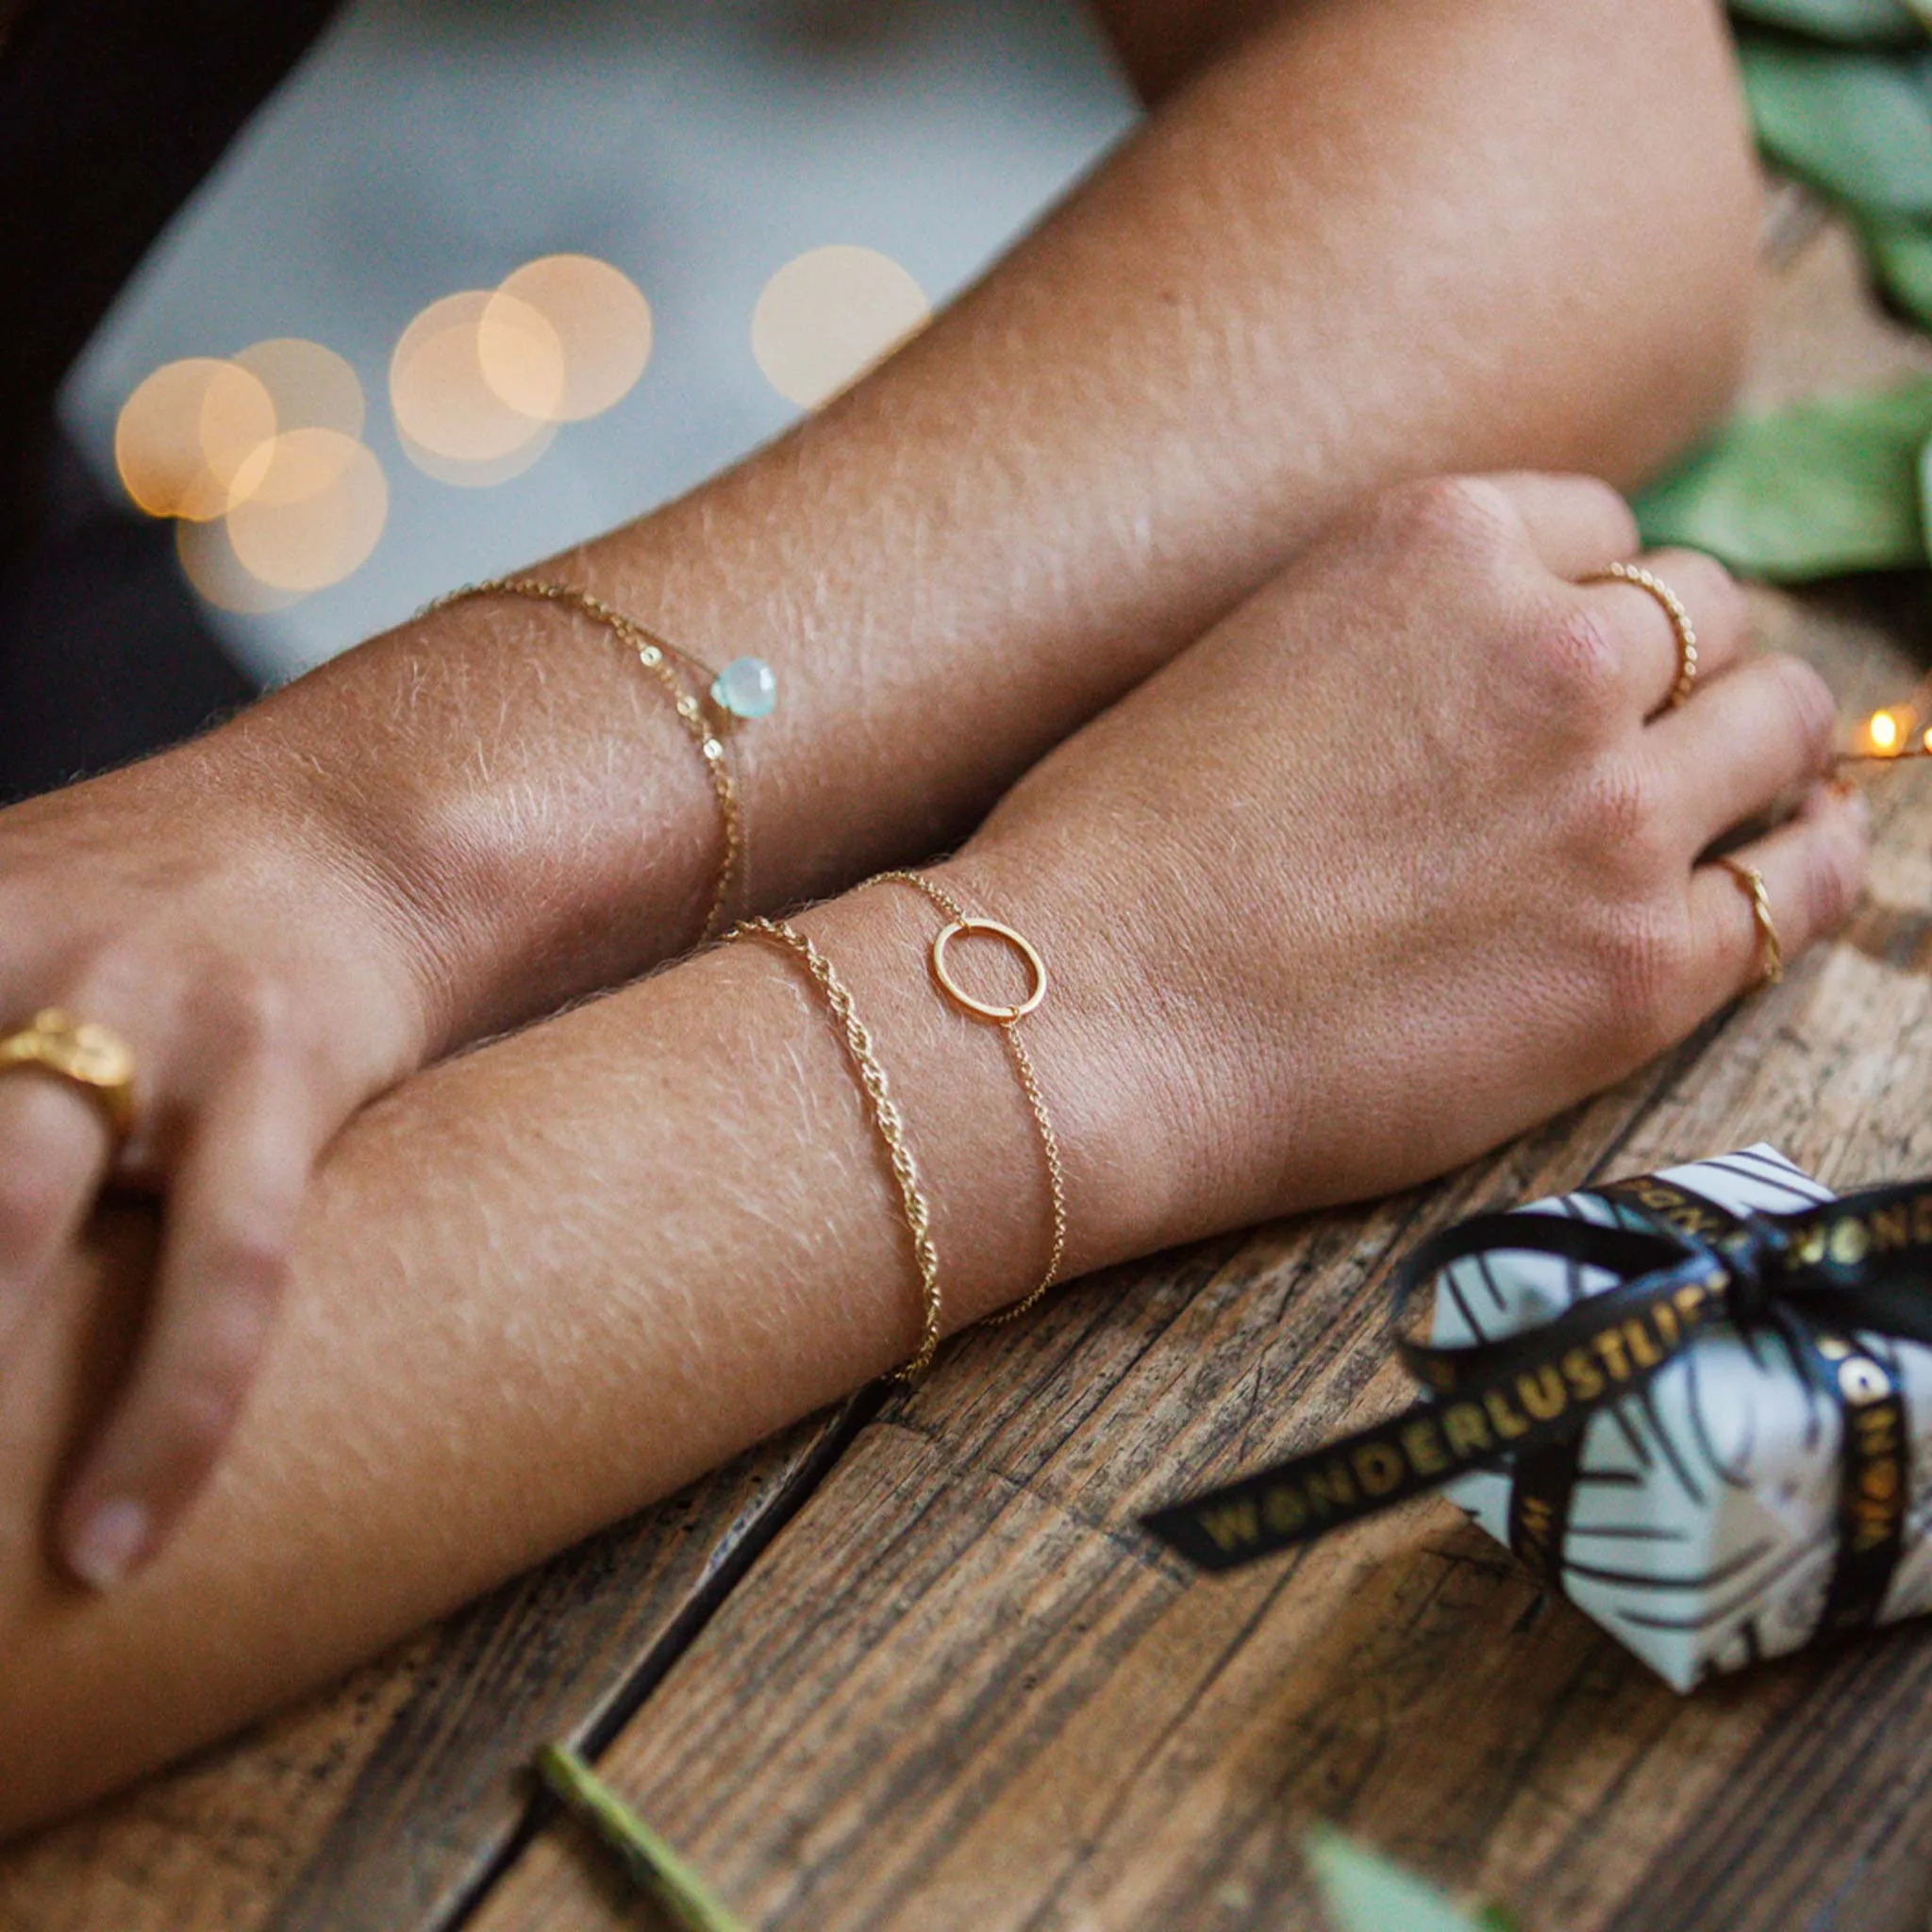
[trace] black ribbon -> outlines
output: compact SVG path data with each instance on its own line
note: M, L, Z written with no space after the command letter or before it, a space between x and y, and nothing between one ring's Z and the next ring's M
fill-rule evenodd
M1673 1183L1652 1175L1591 1191L1615 1216L1611 1225L1526 1210L1476 1216L1435 1236L1403 1261L1394 1287L1397 1322L1413 1295L1456 1261L1511 1253L1538 1254L1616 1274L1620 1281L1527 1331L1452 1347L1400 1338L1399 1354L1427 1392L1394 1418L1144 1517L1145 1527L1197 1566L1213 1572L1241 1567L1489 1467L1511 1472L1511 1545L1543 1581L1556 1579L1584 1427L1597 1410L1638 1392L1715 1323L1774 1340L1807 1384L1837 1406L1843 1419L1838 1543L1820 1631L1858 1627L1875 1620L1903 1549L1908 1482L1907 1418L1896 1374L1859 1337L1860 1332L1932 1345L1932 1180L1871 1190L1795 1213L1733 1213Z

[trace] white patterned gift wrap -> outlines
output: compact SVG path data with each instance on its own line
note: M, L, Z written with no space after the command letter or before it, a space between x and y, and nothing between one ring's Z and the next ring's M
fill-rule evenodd
M1559 1569L1563 1594L1682 1692L1708 1676L1803 1647L1817 1626L1836 1552L1842 1410L1801 1379L1777 1340L1714 1325L1640 1391L1600 1410L1587 1422ZM1431 1340L1453 1346L1534 1328L1618 1279L1607 1270L1507 1250L1460 1261L1444 1271L1438 1291ZM1888 1624L1932 1607L1932 1349L1859 1331L1859 1342L1898 1378L1908 1419L1909 1493L1904 1550L1878 1619ZM1661 1178L1732 1211L1792 1212L1835 1197L1772 1147L1764 1145L1662 1172ZM1499 1541L1508 1542L1510 1478L1501 1471L1466 1475L1443 1491ZM1521 1209L1606 1224L1616 1218L1603 1200L1578 1192Z

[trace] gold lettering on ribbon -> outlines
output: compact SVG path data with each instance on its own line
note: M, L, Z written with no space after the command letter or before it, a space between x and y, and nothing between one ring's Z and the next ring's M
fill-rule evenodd
M1533 1375L1527 1373L1518 1375L1516 1389L1519 1403L1531 1418L1540 1422L1554 1420L1564 1412L1569 1404L1562 1378L1555 1367L1546 1364L1540 1367Z
M1529 1424L1509 1407L1502 1391L1491 1389L1484 1394L1484 1406L1499 1438L1511 1439L1527 1434Z
M1824 1259L1827 1239L1827 1228L1822 1221L1807 1228L1794 1245L1792 1252L1795 1261L1801 1266L1815 1267Z
M1258 1526L1256 1507L1251 1499L1242 1498L1199 1511L1197 1520L1221 1551L1230 1552L1258 1541Z
M1869 1234L1863 1224L1854 1216L1846 1216L1837 1221L1831 1228L1826 1245L1829 1257L1835 1264L1846 1267L1856 1267L1865 1259L1871 1245Z
M1606 1386L1604 1376L1581 1347L1570 1349L1563 1355L1560 1366L1572 1394L1578 1402L1590 1402L1602 1394Z
M1687 1330L1695 1328L1704 1320L1714 1293L1722 1284L1720 1277L1708 1277L1702 1281L1689 1283L1675 1291L1672 1299L1677 1314Z
M1911 1203L1912 1233L1915 1242L1932 1244L1932 1191L1916 1195Z
M1653 1369L1658 1367L1665 1358L1657 1350L1640 1320L1632 1319L1623 1324L1623 1331L1632 1361L1641 1369Z
M1443 1434L1453 1454L1464 1460L1486 1454L1491 1450L1491 1438L1481 1411L1472 1403L1458 1403L1446 1407L1441 1418Z
M1288 1535L1298 1529L1307 1519L1307 1507L1299 1491L1290 1485L1275 1485L1265 1493L1262 1504L1262 1518L1270 1534Z
M1630 1368L1624 1354L1622 1338L1615 1331L1606 1330L1591 1338L1591 1344L1604 1361L1613 1380L1622 1381L1629 1379Z
M1339 1462L1332 1462L1324 1469L1310 1471L1303 1481L1309 1508L1318 1513L1353 1507L1356 1499L1355 1489L1346 1468Z
M1873 1209L1870 1214L1869 1226L1874 1249L1879 1253L1907 1246L1910 1243L1909 1218L1907 1203L1899 1202L1887 1207Z
M1356 1478L1365 1495L1375 1496L1387 1494L1401 1486L1407 1470L1403 1457L1393 1446L1379 1441L1360 1444L1353 1453L1352 1459Z
M1406 1424L1401 1431L1401 1441L1411 1467L1420 1477L1441 1473L1451 1466L1433 1419L1420 1418Z

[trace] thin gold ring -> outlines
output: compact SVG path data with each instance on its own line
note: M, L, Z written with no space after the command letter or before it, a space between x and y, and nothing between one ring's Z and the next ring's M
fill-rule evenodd
M1677 594L1656 575L1641 565L1618 561L1582 579L1585 584L1608 581L1624 582L1646 591L1661 606L1672 626L1677 647L1678 662L1675 678L1659 709L1676 709L1692 694L1700 668L1697 637L1689 611Z
M57 1008L40 1010L30 1022L0 1038L0 1074L25 1068L42 1070L85 1091L101 1108L117 1140L125 1140L132 1130L135 1115L133 1088L135 1058L131 1048L118 1034L101 1023L80 1023Z
M1750 899L1759 944L1760 971L1759 985L1776 985L1783 976L1784 969L1781 945L1770 905L1764 878L1757 869L1735 858L1722 857L1716 861L1732 874Z
M1047 968L1040 953L1020 932L997 921L974 917L960 917L944 925L932 941L930 959L933 975L943 993L959 1008L973 1017L1008 1026L1039 1008L1047 993ZM1030 975L1030 991L1018 1004L993 1004L981 1001L965 991L948 971L945 950L956 937L974 933L988 935L1005 941L1022 957Z

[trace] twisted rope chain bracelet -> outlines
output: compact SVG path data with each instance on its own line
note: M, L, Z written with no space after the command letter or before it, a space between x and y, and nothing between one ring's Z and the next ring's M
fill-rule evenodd
M1050 1191L1052 1225L1048 1263L1039 1284L1018 1303L983 1320L980 1325L1001 1325L1031 1310L1058 1279L1064 1255L1068 1225L1063 1165L1058 1139L1030 1055L1016 1029L1018 1022L1043 1003L1047 989L1047 969L1036 948L1011 926L969 913L947 891L917 873L884 873L867 883L905 883L924 894L950 921L931 941L929 961L935 983L952 1005L970 1017L1001 1027L1041 1141ZM931 1214L900 1108L891 1094L888 1077L844 983L813 941L787 922L761 918L741 923L729 938L761 938L785 949L804 967L831 1010L897 1187L923 1289L924 1324L920 1345L893 1379L914 1383L928 1372L942 1336L943 1309L936 1249L930 1233ZM952 941L970 932L998 938L1016 950L1027 967L1032 985L1023 1001L1003 1005L980 1001L958 985L947 961Z
M759 937L780 945L794 957L822 991L841 1029L842 1043L863 1091L874 1126L884 1148L898 1190L921 1281L924 1305L924 1329L917 1352L894 1375L894 1379L914 1383L929 1369L942 1334L942 1311L937 1256L930 1233L930 1212L898 1106L892 1098L885 1070L877 1058L869 1031L858 1017L847 987L813 941L787 922L761 918L743 922L729 938Z
M589 592L564 583L531 577L507 577L462 586L425 605L418 614L422 618L475 598L501 594L571 608L608 629L632 651L671 697L678 722L701 757L718 810L723 846L716 883L699 937L707 941L717 932L743 869L746 844L742 810L725 754L725 740L735 722L766 717L775 705L775 678L768 663L752 656L734 659L716 675L699 659ZM695 676L710 704L709 716L701 696L685 689L673 665Z

